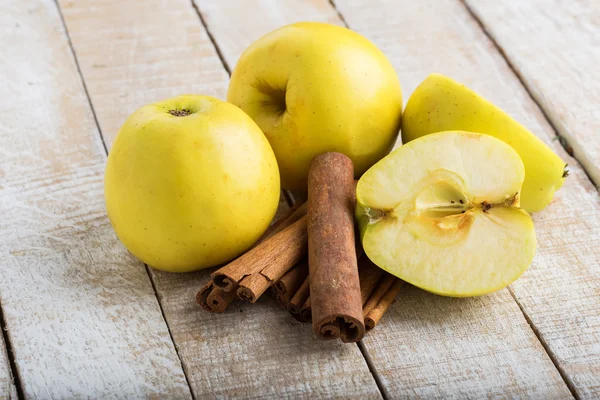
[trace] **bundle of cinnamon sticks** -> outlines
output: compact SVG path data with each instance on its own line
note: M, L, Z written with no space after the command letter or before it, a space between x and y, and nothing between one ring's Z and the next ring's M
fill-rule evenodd
M352 161L341 153L325 153L315 158L310 165L308 188L308 201L277 220L252 249L235 260L211 274L211 280L197 293L197 301L203 309L212 312L222 312L236 299L254 302L270 288L277 301L299 321L311 322L316 336L321 339L340 339L345 342L355 342L361 340L365 333L375 327L392 303L402 287L403 282L374 265L355 242L354 218L355 198L355 185Z

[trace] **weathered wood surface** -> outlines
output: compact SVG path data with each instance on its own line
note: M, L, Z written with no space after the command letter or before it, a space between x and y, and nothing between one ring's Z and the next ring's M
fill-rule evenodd
M597 278L600 274L600 196L576 160L567 155L557 140L552 128L502 57L461 2L428 0L419 2L387 0L379 2L375 9L367 0L337 0L336 4L350 26L374 41L391 58L407 95L430 73L435 71L447 74L471 87L504 109L539 136L569 163L571 174L551 204L543 211L534 215L538 241L538 250L533 264L525 274L511 286L515 298L523 309L547 350L559 367L574 392L582 398L597 398L600 392L600 282ZM374 352L374 336L370 336L365 342L369 351ZM377 365L381 373L396 365L384 362ZM491 305L487 312L494 312Z
M566 139L575 156L594 181L600 187L600 10L598 2L583 0L562 1L558 0L512 0L499 2L492 0L466 0L467 5L484 25L486 30L505 54L512 65L560 135Z
M570 396L568 389L508 291L477 299L447 299L412 288L403 292L400 300L384 318L384 322L365 338L364 343L387 393L390 397L421 396L426 398L447 397L522 396ZM253 41L274 28L301 20L315 20L342 24L336 12L326 0L307 2L301 1L281 2L277 1L203 0L196 2L224 58L232 68L243 49ZM385 10L366 1L351 10L353 20L360 21L361 15L373 13L367 26L389 31L382 18L398 19L405 7L414 8L413 21L425 21L428 17L417 12L421 2L396 8L391 0ZM402 40L395 36L389 36L389 41L401 47ZM406 72L396 63L402 84ZM385 51L393 60L394 47L385 47ZM245 10L236 17L230 10ZM425 55L436 54L424 52L422 62L426 62ZM417 53L415 41L412 50ZM404 22L406 28L411 24Z
M143 265L132 258L117 240L105 215L102 178L106 157L68 43L56 5L52 0L27 1L0 1L0 122L0 238L0 289L1 301L16 364L26 398L44 398L113 397L132 398L189 396L189 389L148 275Z
M309 326L301 325L267 298L253 305L235 304L225 314L214 315L201 310L195 302L195 294L209 278L209 271L185 274L171 274L150 269L158 296L193 393L197 398L216 397L284 397L329 398L341 393L345 396L361 398L380 398L380 393L358 347L315 341ZM145 2L142 8L136 0L103 2L101 7L91 0L75 2L60 1L64 16L105 140L110 143L128 114L141 105L182 93L208 93L224 99L228 77L202 25L199 17L189 1L161 1Z
M0 399L7 399L16 398L16 389L14 385L10 367L6 347L3 338L0 338Z
M150 1L141 3L136 1L107 0L102 2L58 0L84 77L103 137L109 150L124 120L138 108L149 103L184 94L202 94L224 98L228 78L205 31L190 1Z

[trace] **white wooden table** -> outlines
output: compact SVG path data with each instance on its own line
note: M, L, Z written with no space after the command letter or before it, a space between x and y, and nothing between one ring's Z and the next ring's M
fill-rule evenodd
M0 320L0 398L318 398L341 397L368 398L600 398L600 197L596 186L600 181L600 7L597 1L523 0L384 0L195 0L6 0L0 1ZM267 299L255 305L239 304L221 316L200 311L193 298L211 271L178 275L154 271L133 258L117 240L106 217L103 198L103 172L107 153L124 118L141 105L183 93L202 93L224 98L230 71L244 47L271 29L300 20L314 20L347 25L372 40L388 55L399 75L406 98L431 71L442 72L468 85L512 114L569 162L571 175L548 208L534 216L540 245L534 263L524 275L508 289L481 298L455 299L436 296L414 288L406 289L378 327L357 346L315 341L309 326L300 325Z

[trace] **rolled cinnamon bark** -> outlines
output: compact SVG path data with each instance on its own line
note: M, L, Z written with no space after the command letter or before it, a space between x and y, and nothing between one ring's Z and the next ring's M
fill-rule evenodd
M288 304L288 310L291 314L296 315L300 315L301 308L309 297L309 277L307 276L302 283L300 287L296 292Z
M364 306L373 292L384 273L384 271L369 260L367 256L363 256L359 258L358 265L360 281L361 293L361 302L363 306Z
M329 152L314 158L309 168L308 187L308 229L310 284L310 296L312 307L313 332L320 339L334 339L339 335L343 342L357 342L363 338L365 330L354 236L355 189L352 161L342 153Z
M212 281L209 281L197 294L196 299L197 303L206 311L220 313L224 311L235 298L235 293L231 292L227 292L215 287Z
M305 322L311 323L312 321L312 311L311 300L310 296L309 296L301 308L300 313L301 320Z
M229 270L234 272L238 275L246 275L239 283L237 294L240 299L249 301L253 303L276 281L297 264L307 254L307 217L304 216L280 232L263 241L257 246L229 264ZM217 285L214 274L213 282Z
M205 284L196 295L196 302L205 310L209 312L213 312L212 308L208 306L207 300L208 296L210 293L215 287L211 279L210 281Z
M220 313L224 312L227 307L231 304L236 297L236 294L233 292L226 292L220 288L214 287L208 296L206 300L207 304L211 308L213 312Z
M388 273L385 273L383 278L382 278L364 306L363 311L364 315L368 315L380 302L384 296L390 289L394 283L397 278Z
M309 262L305 261L300 263L293 268L285 274L282 278L275 282L274 287L276 292L281 293L285 293L291 298L296 292L302 284L308 275L308 263Z
M365 315L365 326L367 331L372 330L378 323L387 310L392 305L401 289L404 283L401 279L395 278L392 285L387 292L386 292L377 305L366 314Z
M226 291L237 291L239 283L247 276L262 270L264 265L259 262L251 265L241 264L238 262L238 258L214 272L211 275L213 281L216 286ZM288 216L284 219L281 218L273 224L257 242L249 252L253 251L258 245L263 243L267 239L271 238L296 222L306 215L307 211L307 204L303 203ZM244 257L245 254L240 257Z

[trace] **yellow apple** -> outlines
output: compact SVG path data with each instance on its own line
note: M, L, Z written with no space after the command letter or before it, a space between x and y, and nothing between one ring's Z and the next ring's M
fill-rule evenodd
M277 209L280 193L280 181L276 160L268 142L256 124L240 109L230 104L208 96L184 95L145 106L134 112L123 125L110 152L105 173L105 198L109 218L117 235L131 253L150 266L167 271L180 272L201 269L229 261L246 250L259 238L269 225Z
M518 206L525 172L521 158L510 146L492 136L465 132L442 132L428 135L405 144L377 163L362 176L357 185L357 216L365 253L375 264L392 274L414 285L437 294L460 297L481 295L501 289L517 279L532 262L536 246L534 226L529 214Z
M539 211L549 204L554 194L563 184L567 174L565 162L548 147L545 143L499 108L465 86L441 74L431 74L417 88L411 96L405 109L402 124L402 138L404 143L430 133L448 130L461 130L484 133L495 137L511 145L522 158L526 171L521 200L522 207L529 212Z
M283 188L299 190L306 190L309 163L314 157L324 152L335 151L343 153L353 160L356 176L360 175L392 149L399 131L402 108L401 88L393 67L382 52L367 39L346 28L322 23L306 22L283 27L264 36L252 44L241 56L232 74L227 99L242 109L258 124L270 142L278 161Z

